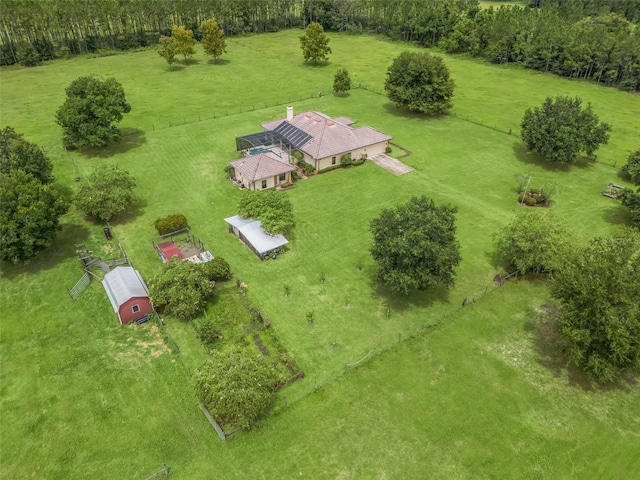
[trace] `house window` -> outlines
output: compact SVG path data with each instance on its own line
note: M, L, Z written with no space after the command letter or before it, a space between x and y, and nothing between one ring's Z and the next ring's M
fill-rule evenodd
M141 310L140 309L139 305L133 305L132 307L132 311L133 313L137 313Z
M336 156L333 156L332 159L332 165L335 165L336 163Z
M281 182L285 181L286 177L286 173L281 173L283 174L280 174L278 178L280 182Z
M266 189L267 187L267 180L262 180L261 187L262 189Z

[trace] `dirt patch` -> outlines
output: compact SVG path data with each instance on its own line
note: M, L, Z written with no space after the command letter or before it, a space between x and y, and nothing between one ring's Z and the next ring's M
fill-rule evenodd
M405 174L413 171L415 169L403 163L397 159L383 153L381 153L370 157L371 162L372 161L381 167L397 176Z

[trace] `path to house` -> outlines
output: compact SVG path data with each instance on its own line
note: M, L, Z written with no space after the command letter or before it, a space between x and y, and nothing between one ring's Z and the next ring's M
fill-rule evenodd
M373 162L397 176L408 173L415 169L403 163L397 159L393 157L387 155L383 153L375 155L370 158Z

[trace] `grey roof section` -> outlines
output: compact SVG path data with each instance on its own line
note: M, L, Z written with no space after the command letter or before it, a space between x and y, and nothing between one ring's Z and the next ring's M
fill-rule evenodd
M260 220L246 219L237 215L225 219L225 221L238 229L259 254L263 254L288 243L287 239L282 235L270 235L263 229Z
M280 134L286 138L293 147L297 149L301 149L307 142L312 139L312 136L296 127L285 120L272 131Z
M119 266L105 275L102 283L114 310L117 313L122 305L132 298L141 297L148 297L148 289L138 271L131 267Z

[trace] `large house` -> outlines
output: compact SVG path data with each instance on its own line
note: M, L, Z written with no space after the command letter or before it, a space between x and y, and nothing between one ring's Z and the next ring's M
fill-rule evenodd
M303 156L303 160L313 166L316 171L322 170L335 165L339 165L343 155L348 154L353 159L366 158L380 153L384 153L392 137L368 126L353 128L354 121L342 116L333 118L316 111L307 111L294 115L292 106L288 106L286 118L275 120L262 124L263 132L236 138L237 150L245 152L250 156L271 152L276 159L293 163L293 153L298 150Z

